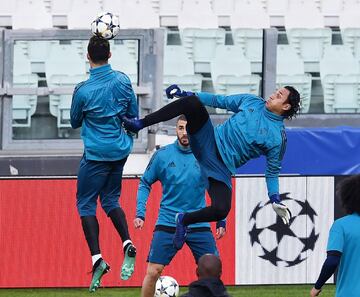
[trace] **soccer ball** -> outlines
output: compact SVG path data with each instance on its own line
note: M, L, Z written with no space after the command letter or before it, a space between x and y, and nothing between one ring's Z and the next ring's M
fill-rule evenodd
M156 283L156 285L154 297L177 297L179 294L179 286L176 280L173 278L169 276L160 276Z
M113 13L105 12L107 13L102 13L98 14L97 18L91 23L91 30L94 36L95 35L101 37L108 40L113 38L118 34L120 29L118 17L112 14Z

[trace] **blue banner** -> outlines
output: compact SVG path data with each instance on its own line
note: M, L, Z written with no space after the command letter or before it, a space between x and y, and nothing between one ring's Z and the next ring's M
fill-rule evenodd
M360 128L344 127L338 127L334 128L292 128L286 130L287 140L287 147L282 164L281 174L319 175L348 175L360 173ZM236 170L238 174L265 174L266 158L262 157L251 161Z

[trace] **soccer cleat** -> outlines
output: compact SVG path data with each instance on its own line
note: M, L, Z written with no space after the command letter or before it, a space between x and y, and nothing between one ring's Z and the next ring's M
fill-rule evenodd
M94 264L92 274L92 280L89 289L90 292L95 292L100 286L100 282L103 275L107 273L110 269L110 266L102 259L100 259Z
M136 249L134 245L133 244L129 244L127 248L126 247L125 255L121 270L121 274L120 276L122 280L128 280L132 275L134 271L136 254Z
M126 116L122 116L121 118L123 122L123 125L125 129L131 132L136 133L143 128L144 128L143 122L141 119L133 118L127 118Z
M186 239L187 232L187 228L183 223L184 213L177 213L175 217L176 226L176 230L173 239L173 246L178 250L180 250L184 244Z

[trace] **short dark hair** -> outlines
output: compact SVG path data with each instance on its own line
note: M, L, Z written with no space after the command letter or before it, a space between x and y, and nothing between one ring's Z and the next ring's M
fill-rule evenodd
M200 279L209 277L220 278L222 273L222 265L221 261L219 257L213 254L204 254L204 255L200 257L198 261L197 274L199 278Z
M87 49L89 55L92 62L97 64L101 63L105 63L108 61L110 50L110 46L109 41L105 39L98 36L92 36L89 41Z
M182 114L177 118L177 122L181 121L179 120L186 121L188 120L186 118L185 115Z
M348 177L344 179L337 185L337 189L336 193L337 195L341 200L342 205L344 209L347 214L358 213L360 216L360 174Z
M293 87L291 86L287 86L283 87L285 88L290 92L288 98L288 102L291 106L291 108L283 113L283 115L286 119L290 119L296 116L297 113L300 109L300 96L299 92Z

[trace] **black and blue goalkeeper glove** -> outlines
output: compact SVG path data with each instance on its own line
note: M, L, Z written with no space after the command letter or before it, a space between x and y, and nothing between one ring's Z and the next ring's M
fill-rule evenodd
M194 95L194 93L189 91L182 91L178 85L174 84L166 88L166 90L165 90L167 98L172 99L175 97L185 97Z
M285 225L289 225L290 220L292 216L290 211L282 202L281 204L280 195L278 194L273 194L270 198L271 203L274 210L281 218Z
M122 124L124 128L127 132L138 133L138 131L144 128L144 124L142 119L133 118L129 118L125 116L122 116L121 118L123 123Z

